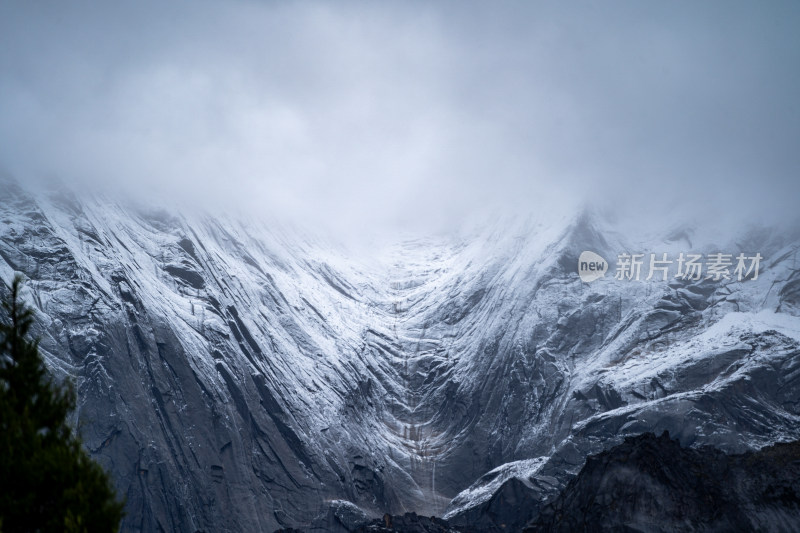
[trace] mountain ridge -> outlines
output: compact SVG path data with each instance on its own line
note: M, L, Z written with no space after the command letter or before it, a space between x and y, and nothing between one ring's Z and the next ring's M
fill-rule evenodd
M327 243L257 222L136 209L100 199L63 194L35 196L10 186L1 192L0 276L5 282L17 271L29 277L27 297L37 310L37 329L48 365L60 375L78 379L79 419L87 447L113 474L130 507L122 529L134 531L261 530L307 526L327 516L331 501L347 500L372 516L409 511L463 521L491 495L498 476L537 486L544 503L580 469L585 457L634 433L668 430L686 445L712 444L736 452L799 437L798 308L795 234L775 230L762 242L765 259L759 281L615 281L612 272L588 285L577 279L577 255L586 248L609 258L621 252L678 251L683 239L651 242L657 250L631 250L622 233L590 212L489 229L471 239L407 241L364 262Z

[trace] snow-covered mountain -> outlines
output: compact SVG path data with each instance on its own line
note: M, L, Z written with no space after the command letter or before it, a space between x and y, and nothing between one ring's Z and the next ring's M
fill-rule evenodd
M713 444L733 453L800 436L800 233L794 228L756 229L715 242L701 242L691 226L636 239L590 211L541 220L499 223L467 238L406 240L364 257L293 231L242 218L176 214L63 193L32 195L10 184L0 189L0 276L7 284L17 271L28 277L26 297L37 310L37 330L49 367L76 380L79 393L78 419L89 451L111 471L128 503L125 531L271 531L280 527L344 528L343 510L375 516L408 511L446 517L453 523L493 523L505 489L525 490L542 502L554 496L590 455L643 431L668 431L684 445ZM638 281L614 279L614 261L622 253L761 253L758 279L655 279ZM588 249L613 263L606 276L587 284L578 278L578 255Z

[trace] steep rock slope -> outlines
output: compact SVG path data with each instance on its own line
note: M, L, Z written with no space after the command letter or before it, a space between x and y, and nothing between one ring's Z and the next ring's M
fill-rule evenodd
M784 230L730 236L730 242L706 246L688 242L686 230L634 240L591 214L494 226L467 239L404 241L370 258L356 258L329 244L257 222L196 215L177 215L62 194L33 196L8 185L0 202L0 276L6 283L17 270L30 278L27 297L37 310L39 332L49 366L79 382L79 420L89 450L110 468L129 503L125 530L271 531L279 527L330 527L333 506L346 499L375 517L387 513L446 514L452 523L497 525L488 509L497 494L531 492L540 503L554 497L589 455L640 432L668 430L686 445L713 444L733 453L799 436L800 383L797 234ZM758 280L618 281L611 275L587 285L576 274L578 253L591 249L609 260L621 252L758 251L765 257Z
M693 449L683 448L665 432L660 438L650 434L628 438L621 444L608 451L590 457L578 475L558 498L544 509L536 524L526 531L536 532L555 531L659 531L795 531L800 523L800 442L782 443L740 455L727 455L712 447Z
M327 263L320 263L304 250L282 247L276 236L267 243L249 238L237 225L209 219L192 223L157 212L128 212L113 204L81 202L66 196L34 199L8 187L2 202L2 277L7 281L15 270L29 276L28 297L37 308L43 349L50 365L78 380L79 416L86 444L92 453L110 468L129 504L124 530L171 531L273 530L280 525L309 522L327 498L336 495L358 500L361 483L380 506L388 499L371 486L369 451L348 444L360 441L358 420L348 417L364 400L366 365L359 357L362 331L342 311L358 304L358 288L347 285Z
M659 532L686 531L767 531L784 532L795 531L800 523L800 441L780 443L742 454L727 454L713 447L684 448L665 432L659 438L651 433L626 438L622 443L596 455L589 456L578 474L553 501L538 512L539 503L521 482L504 484L503 490L496 492L486 510L498 523L455 526L441 519L421 517L411 514L384 517L370 521L363 517L351 529L357 532L479 532L523 531L530 533L593 531L636 531ZM532 509L537 509L537 520L528 520Z

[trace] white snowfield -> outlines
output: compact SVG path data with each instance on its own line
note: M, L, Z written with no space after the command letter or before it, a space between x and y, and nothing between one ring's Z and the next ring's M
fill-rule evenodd
M28 194L8 186L0 203L0 278L7 284L17 271L28 277L25 296L37 311L37 329L49 366L77 380L85 444L114 474L142 528L264 530L307 524L325 513L331 501L347 500L372 515L407 511L454 518L488 501L512 478L549 496L580 468L587 456L641 431L668 431L688 445L712 444L737 451L800 436L800 276L796 261L800 237L788 229L754 230L711 245L687 240L691 228L635 239L590 212L556 218L498 223L469 237L409 240L387 244L364 257L297 231L258 221L136 208L96 198ZM758 280L622 281L614 279L613 262L619 252L759 252L764 256ZM587 284L578 279L577 257L589 249L613 263L604 277Z

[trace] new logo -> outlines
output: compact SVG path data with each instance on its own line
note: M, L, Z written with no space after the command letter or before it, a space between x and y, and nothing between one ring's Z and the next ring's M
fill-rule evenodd
M578 272L580 279L584 282L591 282L604 276L608 268L608 264L603 257L596 253L589 251L583 251L580 255L578 261Z

